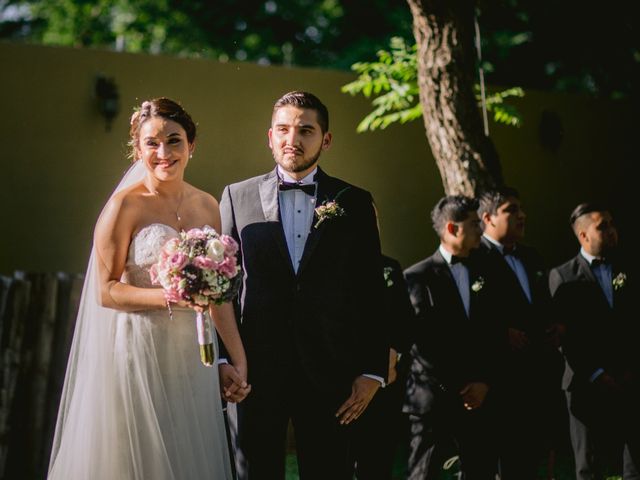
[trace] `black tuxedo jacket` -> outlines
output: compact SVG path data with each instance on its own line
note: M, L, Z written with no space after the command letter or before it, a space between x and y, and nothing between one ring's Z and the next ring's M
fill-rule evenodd
M529 303L516 275L496 246L489 241L483 236L477 252L483 264L483 268L493 283L497 283L502 293L501 297L500 308L505 314L504 319L507 327L514 328L524 331L532 342L537 343L544 339L545 331L552 321L550 305L550 297L547 272L542 259L535 249L519 243L516 248L517 254L525 269L529 284L532 301Z
M550 274L549 282L557 315L566 325L566 332L562 347L570 368L565 371L563 387L568 390L575 390L588 385L589 378L599 367L615 377L625 370L631 370L638 374L638 346L639 336L637 311L632 308L631 302L636 291L633 275L622 267L622 263L614 260L612 267L612 280L621 275L627 276L624 285L614 289L613 309L609 304L587 260L579 254L566 263L553 269Z
M405 276L408 284L411 300L417 316L411 355L411 360L404 411L411 414L421 415L431 410L438 395L444 393L455 395L468 383L474 381L493 383L496 371L496 339L501 337L493 313L496 300L493 289L478 270L474 260L469 261L470 313L468 318L451 271L440 252L436 251L433 255L405 270ZM485 280L481 289L477 288ZM475 283L477 291L472 288Z
M411 331L414 325L414 311L411 302L409 298L408 289L401 267L397 260L383 254L382 260L385 283L385 293L384 297L385 311L385 329L389 337L390 345L399 353L408 353L410 345Z
M314 218L297 274L293 269L280 219L276 169L270 173L225 187L220 206L223 233L233 236L239 244L243 278L239 302L239 327L249 363L249 380L252 385L278 388L276 379L288 374L298 375L299 370L318 390L342 396L349 393L351 383L357 375L367 373L386 378L388 367L388 348L378 302L383 296L383 282L380 245L371 195L364 190L327 175L319 168L316 177L318 184L317 206L327 200L334 200L341 191L338 202L345 211L345 216L324 220L316 229Z

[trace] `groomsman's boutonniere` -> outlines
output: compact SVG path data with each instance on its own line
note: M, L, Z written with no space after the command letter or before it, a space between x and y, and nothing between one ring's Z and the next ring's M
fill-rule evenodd
M476 293L478 293L483 287L485 282L484 278L480 276L477 279L471 286L471 290Z
M393 269L392 267L386 266L388 267L384 267L384 272L383 270L384 277L386 284L387 287L391 287L394 283L390 276Z
M337 201L341 194L345 191L351 187L346 187L337 194L333 200L326 200L319 206L315 208L315 214L318 219L314 226L316 229L326 220L335 218L340 217L346 215L345 210L339 205Z
M625 285L627 277L625 273L621 272L612 280L612 283L615 291L623 288Z

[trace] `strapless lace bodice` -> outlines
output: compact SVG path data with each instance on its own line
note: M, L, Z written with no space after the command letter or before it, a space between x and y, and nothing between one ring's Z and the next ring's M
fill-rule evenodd
M161 223L154 223L144 227L136 233L131 242L123 276L123 282L140 287L152 287L149 271L150 267L158 261L160 251L166 242L170 239L179 236L178 232L172 227Z

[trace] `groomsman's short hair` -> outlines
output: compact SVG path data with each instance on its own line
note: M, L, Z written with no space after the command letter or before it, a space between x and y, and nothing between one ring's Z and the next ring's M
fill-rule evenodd
M579 219L591 213L598 212L603 212L610 211L605 206L597 203L581 203L573 210L569 218L569 222L571 227L573 231L577 234L577 228L579 225Z
M470 212L476 212L478 208L478 200L462 195L451 195L443 197L439 200L431 212L431 216L433 227L438 236L441 237L444 229L447 222L461 222L467 219Z
M308 92L300 91L293 91L285 94L274 103L273 114L279 109L286 106L293 106L305 109L310 109L316 111L319 124L324 135L329 129L329 115L327 107L314 95Z
M503 204L510 198L519 198L519 192L514 188L506 186L503 186L498 188L486 191L480 195L479 200L478 216L482 219L483 216L486 212L490 215L495 215L499 207Z

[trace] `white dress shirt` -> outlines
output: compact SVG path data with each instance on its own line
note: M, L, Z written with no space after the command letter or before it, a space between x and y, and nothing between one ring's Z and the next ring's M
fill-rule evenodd
M513 255L504 253L504 246L502 244L485 233L483 236L497 248L504 257L507 263L514 272L525 295L529 303L533 302L528 278L526 270L521 260Z
M307 239L311 229L311 224L313 220L317 193L317 185L314 196L310 196L301 190L295 189L278 192L281 221L291 261L295 272L297 273ZM303 185L314 183L314 177L317 171L317 167L300 181L294 179L278 165L278 174L279 178L287 182L296 183Z

